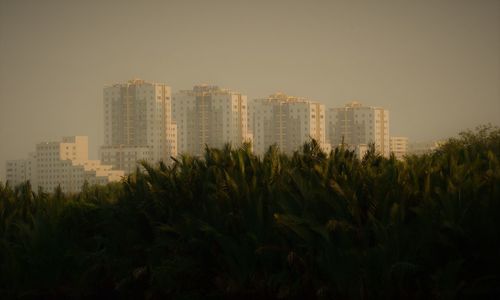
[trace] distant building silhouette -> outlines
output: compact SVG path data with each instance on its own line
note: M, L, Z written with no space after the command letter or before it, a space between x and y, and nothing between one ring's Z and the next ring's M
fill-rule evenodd
M153 162L161 160L168 161L171 156L177 156L176 126L172 119L172 103L170 86L162 83L151 83L136 78L125 83L120 83L105 87L103 92L104 104L104 144L100 150L100 156L103 163L111 164L114 168L123 170L127 173L133 172L137 166L137 161L142 160Z
M406 137L401 137L391 136L390 139L390 152L394 154L396 158L400 160L404 158L404 156L408 154L408 138Z
M254 137L254 152L259 155L263 154L271 145L276 144L280 150L286 153L290 153L300 148L304 143L310 141L312 137L319 143L321 148L328 153L330 146L326 141L325 132L325 106L318 102L309 100L305 98L295 97L281 93L277 93L265 98L256 99L250 103L249 119L252 133Z
M343 143L348 146L355 147L363 144L368 145L373 143L377 152L387 157L390 153L389 116L389 111L379 107L373 107L363 106L361 103L354 101L340 108L330 108L327 112L327 134L328 140L334 148Z
M112 170L112 166L108 165L103 165L97 160L88 160L88 138L85 136L73 136L69 137L65 137L60 141L42 142L37 144L35 152L31 153L29 158L24 160L13 160L7 161L6 167L7 181L12 184L16 185L29 179L34 189L41 187L46 191L51 192L60 185L62 192L79 192L85 181L91 184L107 184L108 182L119 181L124 175L124 171Z
M223 89L216 86L202 85L195 85L192 90L182 90L174 94L173 99L173 117L177 126L178 133L177 138L178 152L199 156L203 154L206 145L213 147L221 148L224 144L229 143L236 148L246 142L252 142L252 136L248 133L247 104L247 96L227 89Z

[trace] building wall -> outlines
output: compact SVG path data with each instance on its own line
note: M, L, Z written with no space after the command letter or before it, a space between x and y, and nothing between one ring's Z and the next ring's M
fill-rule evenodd
M99 161L93 160L88 160L88 137L77 136L73 137L64 137L60 142L44 142L36 144L36 150L27 160L7 161L7 180L15 185L30 180L34 189L41 187L46 191L51 192L60 185L63 192L76 192L80 191L83 184L86 180L89 184L104 184L114 181L119 181L124 175L123 171L112 170L112 166L108 165L102 165Z
M129 146L129 147L118 145L116 146L104 146L100 148L100 155L102 163L104 164L113 166L113 169L118 170L123 170L127 174L133 173L140 166L139 161L145 161L151 164L154 164L153 151L152 147Z
M244 142L251 141L251 136L248 131L248 125L247 98L245 95L215 86L199 85L190 90L184 90L175 94L173 98L173 108L172 108L174 120L177 127L177 140L178 152L199 156L203 154L206 145L219 148L228 143L235 147L241 146Z
M323 104L302 98L288 96L282 93L276 93L266 98L260 99L256 99L250 103L249 118L254 142L253 147L256 154L260 155L264 154L271 145L276 144L282 152L290 153L296 150L312 138L318 141L323 150L329 151L329 145L326 141L325 130L325 108Z
M390 153L389 126L389 111L382 108L374 107L366 107L357 102L352 102L341 108L329 108L327 115L327 134L329 141L333 147L339 146L343 143L349 146L356 146L362 144L369 144L374 143L376 151L381 154L388 157Z
M397 159L403 159L406 154L407 156L408 150L408 138L406 137L390 137L390 152L395 154L393 155L395 155Z
M54 145L54 148L59 147L58 155L60 156L60 159L64 160L68 159L73 160L81 160L83 161L88 160L88 136L72 136L70 137L63 137L62 142L53 142L50 144Z
M6 180L13 186L15 186L33 178L33 174L36 173L36 165L34 159L18 159L16 160L8 160L6 163Z
M136 79L120 84L116 84L104 88L103 94L104 102L104 110L105 138L104 147L116 146L131 147L147 147L152 149L152 158L155 162L161 160L168 161L170 157L177 155L177 149L176 126L172 118L172 109L171 88L165 84L144 82L144 80Z

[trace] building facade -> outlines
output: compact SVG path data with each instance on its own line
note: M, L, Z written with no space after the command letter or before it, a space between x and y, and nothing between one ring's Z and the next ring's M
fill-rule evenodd
M396 158L400 160L404 158L405 154L406 156L408 152L408 138L406 137L401 137L391 136L390 139L390 152L394 154Z
M247 106L247 97L243 94L215 86L201 85L197 85L191 90L182 90L174 95L172 108L174 120L177 126L177 138L178 152L182 154L188 154L198 156L202 155L206 146L220 148L228 143L235 147L239 146L246 142L252 142L252 136L248 133Z
M305 143L312 139L316 140L324 151L329 152L330 148L325 136L325 108L323 104L303 98L295 97L280 93L276 93L266 98L256 99L250 103L249 117L251 130L254 138L253 151L258 155L262 155L271 145L276 144L280 150L286 153L290 153L298 149Z
M354 101L340 108L330 108L327 112L327 134L328 140L334 148L342 144L349 146L356 147L357 145L364 144L368 145L373 143L377 152L387 157L390 155L389 115L389 111L385 109L377 107L368 107Z
M37 185L37 178L36 167L37 165L34 152L30 154L28 159L24 159L8 160L6 163L6 179L11 185L15 186L26 181L30 180L32 185Z
M102 146L100 149L100 158L103 163L107 164L112 165L114 169L119 170L123 170L127 174L134 173L139 166L140 162L146 162L150 164L154 164L152 149L149 147L117 145L110 146Z
M27 160L16 160L7 162L7 181L13 185L29 180L34 188L42 187L46 191L52 191L60 185L62 192L79 192L85 181L91 184L105 184L115 181L119 181L124 175L123 171L112 170L112 166L108 165L102 165L99 160L88 160L88 138L84 136L74 136L70 137L64 137L62 141L44 142L36 144L36 150Z
M116 169L124 169L128 171L135 169L135 162L128 162L128 158L141 159L153 162L162 160L169 161L170 157L177 155L177 130L172 118L172 106L171 89L168 85L160 83L151 83L136 78L125 83L114 84L110 86L106 86L103 91L104 107L104 144L100 150L100 157L103 163L110 164Z

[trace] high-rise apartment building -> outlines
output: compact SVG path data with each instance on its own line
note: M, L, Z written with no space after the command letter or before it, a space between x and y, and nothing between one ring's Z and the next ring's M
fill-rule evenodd
M153 153L151 147L145 146L129 146L121 144L122 145L116 145L104 146L100 148L100 159L106 164L112 165L114 169L119 170L123 170L127 174L133 173L139 166L139 163L143 161L153 164L155 161L153 157Z
M406 137L401 137L391 136L390 139L390 152L394 154L396 158L400 160L404 158L405 154L406 156L408 152L408 138Z
M298 149L306 142L315 139L324 151L329 152L330 147L325 138L325 108L323 104L303 98L295 97L280 93L276 93L266 98L256 99L250 103L249 118L250 127L254 138L253 148L256 154L261 155L272 145L276 144L280 150L286 153L290 153Z
M172 119L172 109L171 88L165 84L148 82L138 79L134 79L124 83L115 84L105 87L103 92L104 104L104 144L100 150L100 156L103 163L111 164L116 169L121 169L130 172L135 170L137 160L143 160L154 162L161 160L168 161L170 157L177 155L177 149L176 126Z
M206 145L219 148L228 143L235 147L241 146L243 142L251 142L252 138L248 132L247 115L247 97L243 94L215 86L201 85L197 85L191 90L181 90L173 96L173 115L177 128L177 138L178 152L198 156L203 154Z
M36 144L36 151L30 154L29 158L25 160L12 160L7 162L6 167L7 180L14 186L29 179L34 188L41 187L47 191L52 191L60 185L63 192L79 192L85 181L91 184L106 184L113 181L119 181L124 175L124 171L112 170L112 166L108 165L101 165L100 161L88 159L88 138L85 136L73 136L71 137L64 137L62 141L44 142Z
M390 153L389 126L389 111L385 109L377 107L368 107L354 101L340 108L330 108L327 113L327 137L333 148L343 144L347 146L355 148L359 145L368 145L374 143L376 152L388 157Z

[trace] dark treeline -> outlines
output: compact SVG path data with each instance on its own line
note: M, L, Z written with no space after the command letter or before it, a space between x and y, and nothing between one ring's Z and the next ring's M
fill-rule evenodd
M371 151L360 161L351 151L338 147L329 154L322 153L314 141L288 157L272 146L263 158L255 157L247 146L237 149L207 149L203 159L182 156L171 165L148 166L118 183L105 186L85 186L80 194L65 195L59 190L49 194L31 189L29 182L16 187L0 183L0 299L84 299L91 298L124 299L450 299L462 298L479 299L500 298L500 129L485 126L462 134L428 155L410 156L403 161L384 158Z

